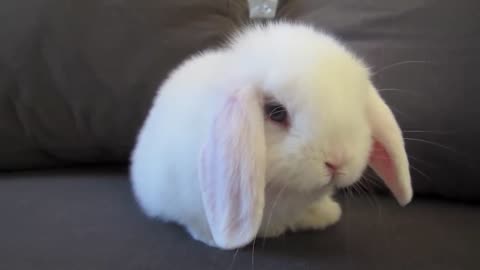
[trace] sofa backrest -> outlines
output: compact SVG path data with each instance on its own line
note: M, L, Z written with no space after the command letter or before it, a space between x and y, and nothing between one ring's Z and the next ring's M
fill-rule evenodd
M4 0L0 5L0 171L84 164L127 163L137 132L150 106L155 90L171 69L186 57L204 48L221 45L227 35L249 21L246 1L195 0L183 1L134 0L126 1L87 0L83 1L23 0ZM394 111L403 129L410 158L414 184L417 194L433 194L467 200L480 200L480 174L476 166L479 162L480 139L480 76L476 74L480 68L480 24L477 14L480 4L477 0L452 1L448 0L363 1L349 0L328 1L316 0L279 1L278 17L311 23L336 35L364 59L374 70L374 81Z

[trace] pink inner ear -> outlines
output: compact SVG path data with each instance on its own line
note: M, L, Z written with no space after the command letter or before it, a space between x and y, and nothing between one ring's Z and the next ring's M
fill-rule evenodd
M371 153L369 159L369 164L372 169L382 178L384 182L391 191L395 194L398 190L400 188L398 184L398 180L396 178L395 167L392 160L390 156L383 145L376 140L375 140L373 144Z
M411 183L408 160L403 141L401 131L391 111L378 94L377 90L372 87L368 101L368 115L372 130L373 142L369 163L370 167L380 176L386 185L394 195L399 204L403 206L407 204L411 201L413 194Z

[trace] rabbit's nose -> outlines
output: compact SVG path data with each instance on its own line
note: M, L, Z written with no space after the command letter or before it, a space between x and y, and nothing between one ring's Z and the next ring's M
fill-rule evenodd
M337 153L331 155L326 159L324 163L326 168L330 173L333 177L334 176L344 167L346 160L345 161L345 156L342 154Z
M326 161L328 162L325 162L325 165L329 171L332 175L336 174L336 172L337 172L340 165L338 163L330 161Z

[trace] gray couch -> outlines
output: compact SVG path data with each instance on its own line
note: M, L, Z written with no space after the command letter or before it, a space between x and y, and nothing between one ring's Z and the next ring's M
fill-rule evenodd
M382 187L359 195L344 191L338 195L346 213L340 223L324 231L290 234L267 241L260 239L246 248L231 252L215 250L192 240L179 226L149 220L140 212L131 195L127 174L128 156L157 86L171 69L187 56L201 49L221 45L226 35L248 21L246 0L192 0L188 1L122 0L3 0L0 4L0 269L327 269L480 269L480 174L478 170L480 146L480 93L480 35L479 2L475 0L393 0L371 1L343 0L301 0L281 1L277 17L311 23L336 35L369 63L376 74L374 80L393 109L403 129L410 158L415 196L413 203L401 209Z

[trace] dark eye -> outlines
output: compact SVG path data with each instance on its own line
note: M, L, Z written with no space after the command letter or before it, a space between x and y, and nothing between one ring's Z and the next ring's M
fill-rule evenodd
M288 113L285 107L282 105L278 103L267 103L265 106L265 115L271 120L278 123L286 124L288 121Z

